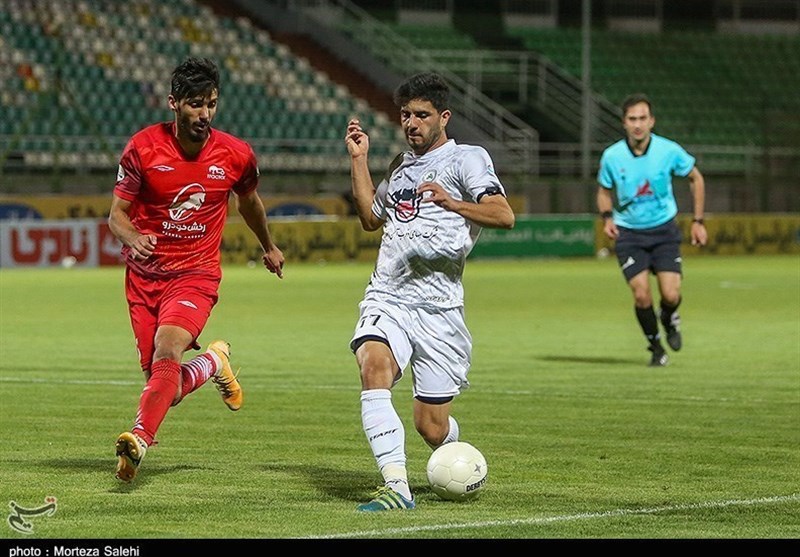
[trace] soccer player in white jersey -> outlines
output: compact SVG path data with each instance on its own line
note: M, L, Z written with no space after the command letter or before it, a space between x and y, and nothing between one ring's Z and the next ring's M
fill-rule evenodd
M448 84L437 74L425 73L410 77L395 90L394 101L400 110L401 124L411 150L397 155L376 190L368 168L369 137L357 118L349 121L345 141L351 160L352 190L355 206L363 228L369 232L384 227L376 264L359 309L359 316L350 345L360 369L362 426L384 481L370 501L359 506L358 511L378 511L415 508L415 503L407 477L404 427L391 401L391 390L410 365L414 403L414 424L418 433L432 449L459 439L459 425L450 414L453 398L469 385L467 377L471 361L472 340L464 319L462 276L466 259L482 227L513 229L516 220L486 149L479 146L460 145L446 135L446 127L451 116Z

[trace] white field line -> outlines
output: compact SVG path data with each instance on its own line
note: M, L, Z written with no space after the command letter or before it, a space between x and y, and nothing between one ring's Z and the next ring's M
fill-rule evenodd
M21 377L6 377L0 376L0 383L27 383L31 384L76 385L143 386L143 381L140 371L131 371L136 380L93 380ZM542 393L528 390L517 390L482 388L481 392L490 395L519 396L526 396L543 397ZM258 378L247 378L248 389L260 390L264 389L277 390L287 390L294 389L295 385L283 384L278 385L261 383ZM682 397L665 397L661 400L686 400L696 402L736 402L743 400L726 397L711 398L707 397L686 396ZM548 393L547 398L566 397L574 398L578 396L585 399L609 398L607 393L594 394L586 392L579 395L572 393ZM341 391L352 391L356 386L326 385L304 385L304 388L318 390ZM746 399L752 403L758 403L765 402L765 399ZM626 398L630 402L636 402L637 399ZM638 399L642 402L648 402L650 399Z
M536 525L541 525L627 516L665 513L677 511L735 507L743 507L800 501L800 492L789 495L757 498L753 499L738 499L674 505L647 508L621 509L599 512L502 520L496 520L460 523L448 523L409 527L347 532L316 536L308 536L308 538L323 539L373 537L384 537L392 535L411 534L422 532L432 532L465 529Z

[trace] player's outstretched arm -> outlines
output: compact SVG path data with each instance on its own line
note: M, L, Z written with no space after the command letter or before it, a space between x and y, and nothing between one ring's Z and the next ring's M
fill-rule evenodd
M248 193L240 196L236 196L237 208L248 226L257 237L264 251L262 261L265 267L279 278L283 277L284 256L272 239L269 230L265 208L256 190L252 190Z

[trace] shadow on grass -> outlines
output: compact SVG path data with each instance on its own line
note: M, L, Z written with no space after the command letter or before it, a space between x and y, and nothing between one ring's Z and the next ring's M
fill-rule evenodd
M380 475L377 470L373 473L364 473L318 466L311 466L280 464L263 464L261 470L305 477L307 481L321 491L332 497L358 504L369 500L380 481ZM422 494L426 497L433 492L428 485L412 486L415 497Z
M155 477L163 475L171 475L180 472L184 472L194 470L202 470L206 467L181 464L180 465L164 466L149 466L139 474L136 477L132 482L128 483L123 482L115 478L113 467L110 472L112 480L115 484L108 491L112 493L130 493L148 485Z
M112 486L108 491L114 493L129 493L150 483L151 479L158 476L193 470L201 470L205 467L183 464L169 466L149 465L136 478L133 482L125 483L115 478L115 472L116 458L112 458L100 461L96 459L54 459L44 460L36 464L25 463L30 468L52 469L61 472L66 471L83 472L95 472L107 474Z
M537 357L534 359L551 362L564 362L588 364L629 365L635 365L640 366L647 363L649 355L644 355L640 358L635 359L631 358L595 357L572 356L566 355L546 355Z

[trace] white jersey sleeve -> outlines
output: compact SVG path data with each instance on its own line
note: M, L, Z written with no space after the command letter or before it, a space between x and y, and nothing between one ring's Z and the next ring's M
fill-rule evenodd
M461 146L467 151L467 155L462 159L460 181L464 185L473 201L478 202L485 195L505 195L505 189L496 175L491 157L483 147L477 146Z

